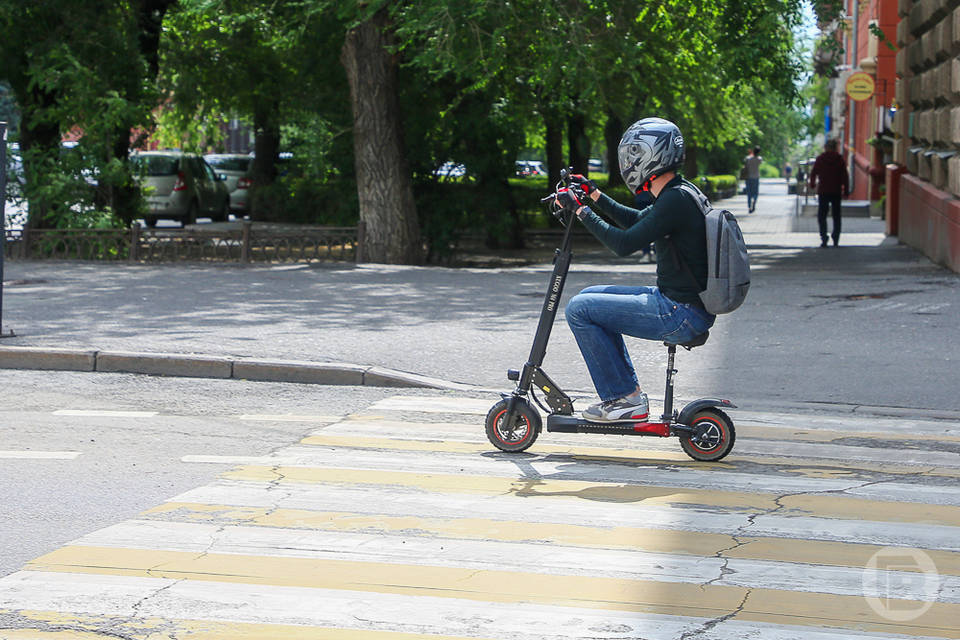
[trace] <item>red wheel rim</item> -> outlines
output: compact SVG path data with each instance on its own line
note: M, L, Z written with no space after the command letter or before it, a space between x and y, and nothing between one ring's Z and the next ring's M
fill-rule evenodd
M498 440L506 445L512 446L523 442L528 437L531 432L530 423L526 416L521 415L517 416L522 419L526 427L523 437L515 440L506 440L503 436L504 432L501 427L501 423L506 410L504 409L494 417L494 432Z
M719 437L716 445L707 449L698 446L694 439L690 438L688 442L691 447L698 452L708 454L715 451L720 448L729 437L723 421L717 418L710 416L705 416L693 422L695 426L703 422L709 422L717 428Z

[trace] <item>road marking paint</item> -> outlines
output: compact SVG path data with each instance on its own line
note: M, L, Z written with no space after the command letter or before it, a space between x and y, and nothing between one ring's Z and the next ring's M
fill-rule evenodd
M793 439L818 441L841 438L871 436L880 439L913 440L934 437L947 441L960 442L960 435L954 422L918 419L913 417L897 418L857 414L827 415L808 413L759 412L735 409L729 412L737 425L737 436L767 439ZM386 412L425 413L440 413L485 416L497 399L492 395L487 399L461 398L446 396L395 396L378 401L366 409L364 413ZM366 418L370 416L358 414L358 418Z
M703 618L590 609L576 606L562 607L523 602L487 602L427 596L412 596L290 587L265 588L237 583L217 583L214 591L205 583L96 575L20 572L5 579L12 587L9 594L0 593L13 606L22 601L43 603L47 610L12 610L27 623L37 619L36 626L55 625L108 628L122 631L124 637L138 638L133 629L149 628L155 618L173 619L166 625L167 635L214 640L287 640L283 633L288 623L306 635L289 640L328 640L326 629L344 630L335 639L408 640L402 633L428 634L422 640L438 640L449 638L540 640L545 637L572 640L590 637L645 638L652 640L671 640L700 633L710 620ZM923 640L914 628L908 637L858 630L776 625L738 620L735 616L708 630L710 640L740 640L747 638L782 640ZM206 619L196 622L196 631L210 636L174 633L176 624L191 632L199 610ZM262 624L267 616L272 623L265 632L241 625ZM65 602L85 614L56 613ZM136 604L137 617L132 619L131 608ZM0 608L0 616L12 611ZM158 585L165 587L158 597ZM365 632L385 635L365 636Z
M271 460L280 460L276 457L266 456L228 456L206 455L186 455L181 457L181 462L188 463L205 463L235 465L256 465L271 464Z
M484 570L370 562L250 556L239 554L198 553L77 546L69 546L54 551L29 563L24 569L48 572L86 573L212 582L242 583L266 586L293 586L366 592L430 596L488 602L530 602L549 605L715 618L736 611L736 619L806 626L823 626L954 638L960 616L960 604L932 602L920 621L902 625L888 620L873 610L863 597L774 589L750 589L741 587L585 576L544 575L488 569ZM908 599L890 600L904 610L920 604Z
M32 460L53 459L70 460L75 459L82 454L82 452L68 451L41 451L23 450L19 451L11 450L0 451L0 459L25 459Z
M344 419L344 416L321 415L303 415L281 414L244 414L237 417L239 420L250 421L290 422L319 423L335 423Z
M62 416L89 417L109 417L132 418L145 418L157 416L159 412L151 411L125 411L103 410L58 410L53 412L53 415Z
M402 533L387 535L366 531L354 532L275 528L133 519L86 535L71 544L78 546L138 549L192 553L215 553L277 558L290 557L317 560L342 560L505 571L536 574L637 579L700 584L715 575L711 583L755 589L777 589L859 596L864 592L864 567L822 566L790 562L784 557L773 561L742 558L721 558L705 554L674 554L636 549L549 545L533 540L503 542L494 536L484 538L434 537ZM960 603L960 578L938 574L938 588L931 592L924 580L904 579L904 572L879 566L873 575L878 584L898 584L898 599ZM782 554L787 557L789 543L782 541ZM914 573L922 570L914 565Z
M27 627L0 630L0 640L92 640L105 638L101 631L109 629L110 637L120 637L132 640L148 640L161 637L172 638L188 637L192 640L341 640L348 635L351 640L464 640L467 636L458 636L313 626L206 620L147 618L128 616L118 620L116 616L67 614L56 611L16 611L0 609L0 614L16 614ZM69 631L48 630L66 627ZM468 636L475 640L484 640L479 636Z
M349 512L368 515L435 517L440 513L449 517L475 517L523 522L572 523L598 527L622 526L660 529L668 535L675 531L697 531L721 534L743 533L755 536L873 544L887 546L960 551L956 527L925 523L861 522L855 519L826 519L821 517L792 515L781 510L745 510L707 504L671 504L611 499L611 495L587 491L566 496L558 495L550 500L533 500L531 496L514 493L452 492L443 493L412 490L403 486L380 485L372 492L369 487L335 483L324 485L320 492L314 484L287 483L280 486L272 482L220 480L212 484L185 492L171 501L260 507Z
M478 399L437 396L393 396L374 403L364 411L370 412L385 411L395 411L429 413L440 413L478 415L486 415L490 409L493 403L490 399Z
M921 441L938 441L940 436L906 436L902 434L838 432L820 433L782 428L756 428L756 435L751 435L751 428L737 424L737 444L730 456L768 455L882 463L900 465L913 464L955 468L960 467L960 457L953 452L919 448ZM404 422L360 416L353 416L343 421L315 430L311 435L382 437L444 441L487 442L481 423L426 423ZM530 451L535 452L550 451L552 446L589 449L594 447L625 451L662 451L674 454L679 452L678 441L672 438L608 436L593 435L586 439L583 435L550 433L542 436ZM890 442L906 445L916 442L915 446L898 446Z
M397 450L388 453L366 449L327 448L305 445L294 445L255 460L227 457L209 460L230 464L253 464L257 466L362 469L374 471L406 471L414 469L426 474L448 474L453 467L461 476L479 476L515 479L519 476L612 484L667 486L677 488L708 489L721 486L728 491L751 493L760 492L783 494L831 493L851 497L873 497L881 491L883 501L954 506L960 511L960 493L952 490L952 482L937 482L934 477L921 482L899 482L872 474L864 478L846 474L824 474L820 469L810 468L806 478L788 473L764 475L762 483L752 470L738 471L725 462L676 468L665 474L662 464L639 457L627 458L614 461L604 460L575 459L554 455L537 456L528 454L523 457L494 451L484 455L462 455L443 453L425 455L421 452ZM727 470L720 481L714 469L718 466Z
M343 532L364 532L385 535L401 534L467 540L494 540L504 542L536 542L543 544L593 548L638 550L650 552L753 560L780 561L862 569L877 552L886 547L874 544L819 541L692 531L623 526L596 526L562 523L533 522L475 517L425 517L308 510L176 502L169 502L145 511L141 516L153 520L267 527ZM960 576L960 553L937 550L926 550L942 575Z
M915 475L960 478L960 469L915 465L860 462L847 459L841 464L814 457L762 456L740 455L732 453L720 464L708 465L711 471L736 470L749 465L749 472L756 474L756 465L767 465L769 471L784 472L823 478L852 478L856 470L895 475ZM337 435L327 435L322 430L301 440L302 445L340 448L481 454L493 451L493 447L485 441L444 440ZM677 466L704 469L705 463L693 460L681 451L664 451L648 449L615 448L537 444L533 454L565 454L576 460L595 462L643 460L645 464ZM950 460L960 466L960 456L952 455L955 460Z
M517 478L355 469L248 465L225 473L222 477L235 480L276 483L347 484L370 486L397 486L442 493L463 492L499 495L510 494L527 498L577 498L626 503L642 502L648 505L697 506L709 505L744 512L776 512L786 515L812 515L818 517L880 521L936 524L954 527L960 526L960 506L869 500L859 498L803 494L783 495L648 485L616 485L608 483L573 480L545 479L541 477Z

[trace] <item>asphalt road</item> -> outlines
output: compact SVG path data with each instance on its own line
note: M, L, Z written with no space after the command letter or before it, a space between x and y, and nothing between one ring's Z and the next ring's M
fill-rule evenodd
M149 265L37 262L7 262L3 324L18 334L2 344L173 353L189 353L382 366L487 388L508 389L504 370L521 366L527 357L550 268L548 261L521 267L459 269L373 265ZM846 218L840 248L820 249L814 219L793 217L795 200L781 182L764 182L756 214L745 214L743 195L721 202L738 214L751 250L754 278L748 299L740 310L718 319L708 343L690 354L680 353L677 392L681 397L722 396L755 407L842 405L850 410L867 406L889 410L960 411L955 369L960 352L955 326L960 308L960 278L882 234L882 220ZM617 259L599 246L578 246L564 299L591 283L642 284L655 282L654 265L631 258ZM572 336L560 317L554 329L544 368L562 387L591 396L591 383ZM633 340L628 342L643 385L653 396L662 393L664 349L656 343Z
M87 533L132 516L176 494L211 481L222 468L181 462L184 455L215 453L221 455L263 455L297 440L310 428L310 423L243 419L244 415L286 414L295 415L347 415L388 394L390 390L365 387L334 387L106 374L96 375L64 372L0 371L0 523L0 576L19 569L25 562Z
M960 500L958 494L960 431L955 422L915 419L907 432L899 419L848 414L730 411L738 429L735 450L720 463L693 462L674 439L543 433L525 454L503 454L487 443L481 424L493 398L449 391L368 389L84 374L16 373L16 381L0 401L5 446L22 453L73 452L75 457L43 460L0 458L3 573L25 557L23 569L0 578L0 638L180 638L288 640L307 638L509 638L520 640L604 638L834 640L931 640L960 634Z

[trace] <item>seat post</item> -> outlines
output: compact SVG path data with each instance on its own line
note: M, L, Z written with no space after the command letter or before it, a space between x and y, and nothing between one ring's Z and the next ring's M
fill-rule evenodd
M662 419L665 422L672 420L673 412L673 402L674 386L673 379L674 375L677 371L674 367L675 362L676 344L668 344L668 359L666 371L666 383L664 397L664 405Z

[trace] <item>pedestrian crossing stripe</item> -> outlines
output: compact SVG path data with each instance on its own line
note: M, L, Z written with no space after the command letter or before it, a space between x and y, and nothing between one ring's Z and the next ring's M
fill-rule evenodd
M538 444L535 452L539 454L565 454L575 460L629 462L656 465L667 464L674 466L716 470L733 470L743 467L767 466L772 471L783 471L816 477L848 478L855 477L855 471L898 475L960 478L960 456L954 456L958 468L937 467L902 464L898 465L850 460L832 465L811 457L757 456L732 454L717 463L706 463L693 460L681 451L646 450L642 449ZM494 449L489 443L452 440L437 441L401 438L337 435L318 433L302 439L300 444L323 447L475 454L489 453Z
M579 547L560 544L546 545L537 540L500 541L495 534L485 539L426 536L417 531L383 535L368 531L291 530L244 526L223 527L217 524L135 520L121 523L83 537L72 546L141 549L210 554L215 553L328 560L355 560L360 549L366 562L421 565L484 570L490 569L490 558L496 558L496 570L534 574L579 575L586 573L595 577L641 579L698 584L707 583L752 588L807 590L813 584L820 593L861 596L864 592L864 567L875 565L870 574L880 584L900 583L897 598L929 602L939 592L943 602L960 603L960 580L940 573L928 585L925 566L914 565L915 572L922 574L903 581L904 573L880 568L879 561L868 558L862 567L808 566L787 557L762 561L705 555L660 553L630 548ZM904 551L883 549L883 557ZM920 559L927 565L927 556Z
M303 509L263 508L199 503L168 502L143 512L140 517L161 522L185 522L235 526L239 525L320 531L363 532L387 535L414 532L425 537L522 542L536 541L542 544L594 548L625 549L658 553L777 562L782 561L862 569L884 547L873 544L778 538L769 536L733 535L698 531L670 530L612 525L604 527L565 523L528 522L477 517L445 518L315 511ZM927 552L941 575L960 576L960 553L928 548ZM918 567L906 566L904 571L919 571ZM789 544L789 553L785 553L784 544Z
M66 615L51 611L22 611L16 613L24 622L36 624L36 629L0 629L0 640L103 640L105 631L109 631L110 637L120 637L130 640L150 640L161 637L197 640L221 640L225 638L232 640L343 640L346 636L353 640L463 640L463 636L456 636L385 631L276 624L260 624L203 620L173 620L158 618L128 620L119 624L115 618L104 616L88 616ZM472 640L493 640L473 636ZM0 617L9 612L0 609ZM69 628L69 630L53 630L58 628Z
M960 506L921 503L889 502L830 495L793 494L780 496L773 494L697 489L681 489L669 486L643 485L611 485L601 482L537 478L518 478L358 469L245 465L222 474L223 478L238 481L270 482L275 486L288 483L339 484L374 486L396 486L428 492L463 492L496 495L510 494L525 498L580 497L593 500L620 503L642 503L646 505L694 507L707 504L720 508L747 513L776 511L781 514L813 516L822 518L855 519L883 522L921 523L956 527L960 526Z
M607 446L613 439L552 438L523 455L492 453L479 423L415 423L368 415L325 421L286 416L298 422L329 422L298 443L264 456L186 456L189 460L238 464L210 484L183 493L133 519L101 529L28 563L22 571L0 579L0 627L0 640L102 637L99 632L131 638L174 637L262 640L348 638L366 640L617 637L794 640L957 638L960 615L960 500L952 490L960 465L944 451L926 451L905 438L900 440L862 420L845 433L821 419L812 430L788 427L737 429L744 444L727 463L691 463L668 441L651 440L644 450ZM454 407L479 409L481 401L396 396L371 406L371 410L465 414ZM876 559L889 553L922 556L928 563L881 565ZM797 455L779 455L777 438L793 443ZM897 589L871 593L867 577Z
M605 461L586 461L565 455L546 455L526 458L497 451L476 455L427 454L413 451L393 450L388 452L359 448L328 448L293 444L282 451L259 457L208 456L188 459L252 466L283 467L366 469L384 471L407 471L415 468L421 474L447 474L453 467L460 476L514 478L519 475L528 478L598 481L608 484L636 485L641 484L703 490L721 487L728 492L754 493L760 491L779 495L814 494L874 499L878 496L884 501L960 506L960 496L953 492L944 492L941 483L920 477L925 469L919 469L917 475L901 480L875 474L864 477L801 477L787 473L764 474L762 484L758 482L758 475L749 468L743 471L731 470L720 476L708 466L678 467L651 464L640 458L617 462Z
M913 444L907 451L932 452L942 451L941 443L960 443L960 429L949 429L941 423L922 429L912 422L900 423L900 431L860 430L843 431L835 429L810 426L800 427L793 423L774 426L767 424L753 424L743 421L738 413L736 422L737 440L746 439L759 441L836 444L848 446L854 441L862 442L879 449L894 443L898 446ZM444 439L453 434L482 434L482 428L479 422L422 422L411 420L398 420L358 412L335 422L334 427L324 427L323 432L342 430L351 433L373 435L388 433L392 436L400 434L442 434ZM806 416L793 416L791 420L804 426L807 422ZM579 442L585 442L589 436L578 435ZM537 440L535 447L539 449L545 442ZM873 425L873 419L863 423ZM904 424L910 429L904 433ZM923 450L919 445L928 445Z
M921 418L916 415L901 417L874 416L853 411L840 417L828 417L807 413L798 413L787 416L779 412L752 411L742 406L736 410L737 434L755 438L786 439L798 438L833 439L867 436L898 440L914 440L933 435L943 442L960 442L960 431L955 422ZM417 413L485 416L493 404L490 398L482 399L447 396L393 396L374 403L363 412L353 415L352 419L381 418L376 412L411 414Z
M532 499L511 493L496 495L464 492L452 493L412 491L402 486L380 485L373 491L364 485L328 484L319 492L316 485L292 483L239 482L221 479L212 484L182 493L175 501L260 507L304 509L319 511L341 511L364 515L435 517L439 514L450 518L471 517L522 522L575 523L603 528L614 526L661 529L666 532L680 530L739 535L746 532L751 535L784 538L785 553L789 552L789 540L804 539L958 551L956 528L914 523L861 522L855 519L834 519L780 514L777 510L741 511L706 504L695 506L619 502L584 494L553 497L549 500Z
M78 546L67 546L28 563L27 570L212 582L236 582L264 586L300 587L460 599L503 603L520 601L553 606L571 606L605 610L713 618L735 611L737 619L791 625L811 624L811 612L817 612L816 625L892 633L903 633L952 638L952 627L960 617L960 604L933 602L919 623L905 625L890 621L877 614L861 596L845 596L804 591L750 588L710 584L698 584L576 575L538 574L497 570L372 562L205 553ZM899 605L906 610L910 600Z
M239 583L217 583L214 591L206 583L74 574L47 574L23 571L13 577L19 585L41 592L40 601L53 603L65 598L87 614L71 616L63 626L94 625L126 632L141 620L160 619L167 637L196 637L175 632L180 628L192 630L194 623L212 639L282 640L283 635L271 632L285 630L291 621L301 629L319 628L319 635L330 629L343 630L346 639L373 628L385 634L375 640L391 640L389 633L415 632L425 634L424 638L449 638L539 640L546 638L646 638L650 640L675 640L684 636L697 637L709 629L709 640L742 640L747 637L768 640L906 640L908 636L872 633L850 628L841 629L789 626L728 618L723 620L640 613L623 613L579 607L559 607L525 603L519 608L513 603L480 602L428 596L416 597L371 593L358 600L354 592L284 587L267 588ZM135 618L129 615L129 602L139 602L142 616ZM59 622L54 611L36 611L37 616ZM266 626L257 617L265 613L278 622ZM165 585L158 598L145 597L157 591L157 583ZM426 630L452 629L435 635ZM204 620L196 620L198 612L203 612ZM414 609L417 613L413 620L407 621ZM136 633L122 636L137 639ZM248 636L232 635L246 631ZM186 615L170 616L175 611Z

